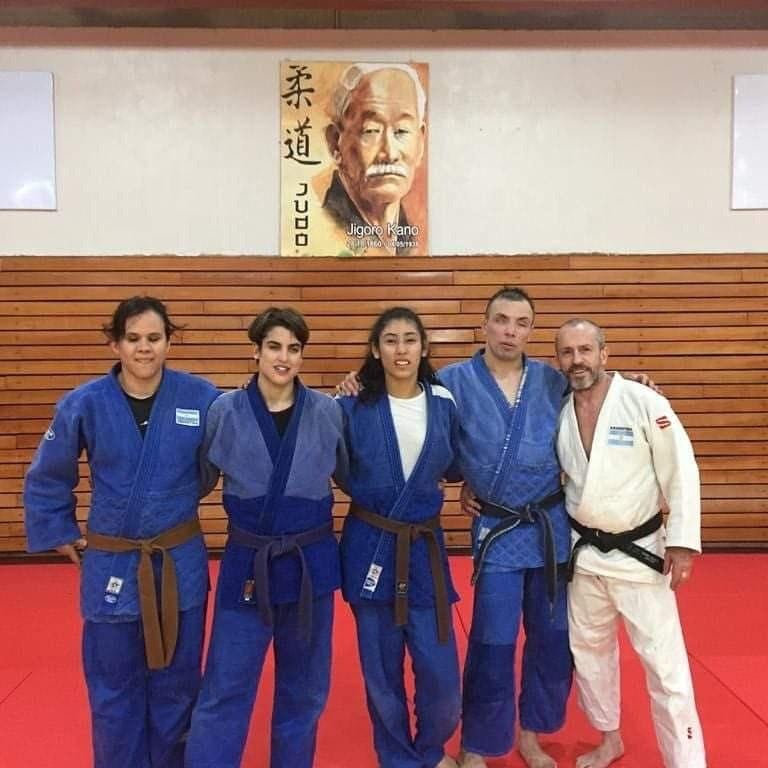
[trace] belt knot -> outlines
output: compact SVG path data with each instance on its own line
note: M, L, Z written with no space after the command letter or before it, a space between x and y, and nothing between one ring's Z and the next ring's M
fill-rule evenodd
M93 549L117 553L136 551L140 553L137 576L141 616L144 635L147 664L150 669L162 669L170 665L174 655L178 636L179 595L175 563L170 550L202 534L199 522L196 516L149 539L136 539L102 534L88 530L88 545ZM158 611L157 589L151 558L154 553L162 554L161 583L161 603Z
M151 555L154 553L162 550L162 548L156 545L156 539L143 539L138 541L140 545L139 548L141 553L145 555Z
M246 602L250 602L255 595L257 606L263 622L268 626L273 626L273 614L271 601L269 564L272 559L283 555L292 554L298 559L301 576L301 580L298 603L300 625L305 642L309 642L312 632L312 604L313 598L312 583L303 548L316 543L333 534L333 525L330 521L316 528L296 533L287 533L272 535L264 535L252 533L239 528L230 522L229 529L230 540L253 551L252 566L252 577L245 582L243 596Z
M379 529L396 535L395 574L394 592L395 596L395 626L404 626L408 619L408 603L410 559L411 545L421 537L425 537L435 598L439 643L448 642L451 630L451 619L446 578L444 573L440 547L437 534L440 530L440 519L439 514L422 522L411 522L394 520L371 511L353 502L350 507L350 514Z
M299 548L296 535L290 534L285 534L275 538L269 545L270 553L271 556L280 556L293 551Z

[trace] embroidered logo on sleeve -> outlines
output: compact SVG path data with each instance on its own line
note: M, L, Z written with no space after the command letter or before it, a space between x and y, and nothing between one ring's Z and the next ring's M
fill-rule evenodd
M369 566L369 570L364 582L363 588L365 591L374 592L376 588L383 569L380 565L373 563Z
M48 441L51 441L55 439L55 433L52 424L48 427L48 428L44 434L44 439Z
M634 439L632 427L614 426L609 426L608 445L627 447L632 447L634 444Z
M175 412L175 421L177 425L199 427L200 425L200 414L199 410L191 409L185 409L177 408Z
M664 429L671 426L671 420L666 416L661 416L655 420L658 427L663 430Z

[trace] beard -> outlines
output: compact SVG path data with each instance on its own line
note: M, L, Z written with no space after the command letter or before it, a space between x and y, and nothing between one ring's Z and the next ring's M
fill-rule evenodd
M586 366L581 366L577 367L573 366L565 372L571 387L575 391L585 390L594 386L598 381L600 377L600 371Z

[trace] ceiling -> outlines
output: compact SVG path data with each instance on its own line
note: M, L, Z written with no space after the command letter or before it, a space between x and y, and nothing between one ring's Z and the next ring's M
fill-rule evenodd
M768 0L543 0L429 0L416 1L398 0L242 0L235 2L223 0L64 0L55 3L51 0L0 0L0 26L257 28L326 29L533 29L549 30L668 29L734 30L768 29Z

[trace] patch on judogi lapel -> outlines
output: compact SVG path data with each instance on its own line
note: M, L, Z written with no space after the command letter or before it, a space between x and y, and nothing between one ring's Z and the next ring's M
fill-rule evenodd
M609 426L608 445L627 447L632 447L634 444L634 439L632 427L614 426Z
M178 425L198 427L200 426L200 414L199 410L191 409L186 409L176 408L175 415L175 421Z
M109 580L105 590L104 601L112 605L116 604L124 582L122 578L112 576Z
M371 563L369 570L364 582L363 588L365 591L374 592L376 588L383 569L379 564Z

